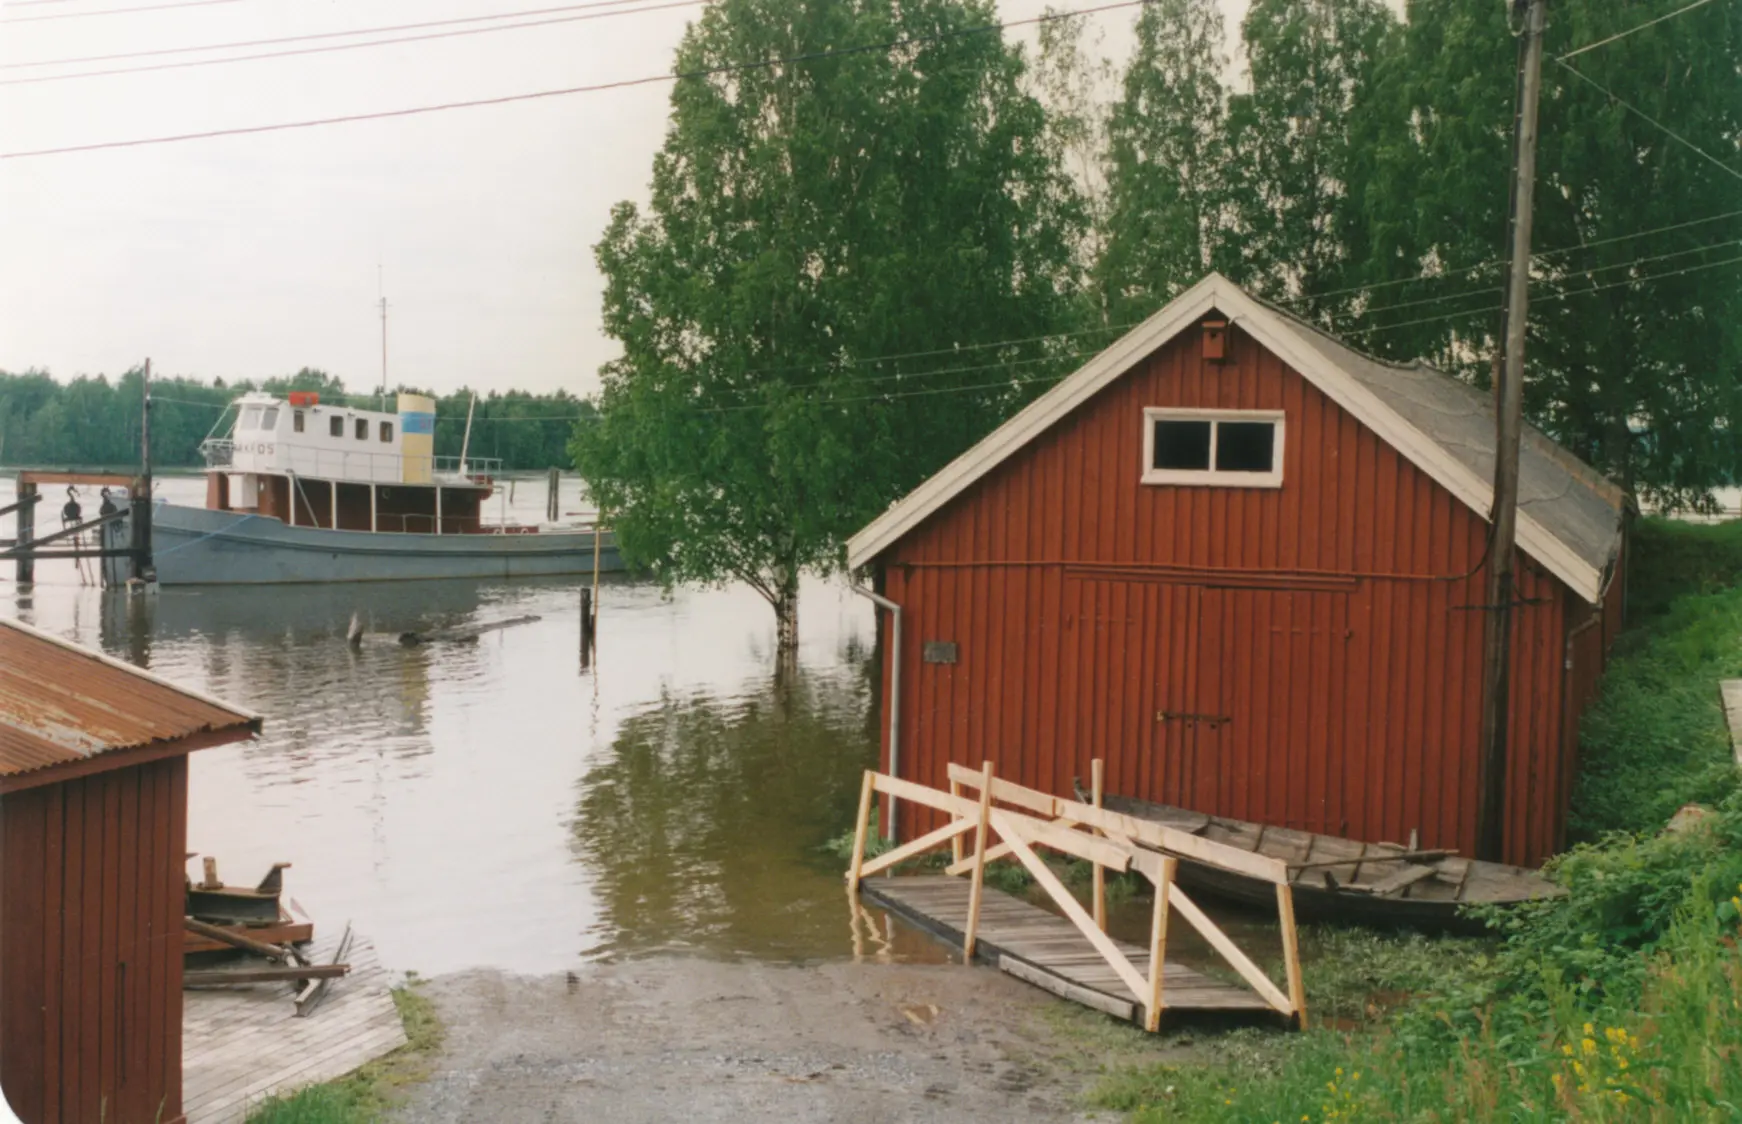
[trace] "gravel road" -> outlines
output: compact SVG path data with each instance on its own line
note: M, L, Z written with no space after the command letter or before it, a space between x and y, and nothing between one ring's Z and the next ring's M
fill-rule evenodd
M566 976L524 977L473 971L431 980L425 987L445 1025L446 1037L429 1080L415 1089L397 1117L404 1122L652 1122L775 1121L786 1124L850 1120L889 1124L906 1121L998 1122L1079 1120L1084 1074L1048 1064L1050 1030L1042 1008L1059 1002L994 970L945 965L831 963L807 966L664 957L595 966Z

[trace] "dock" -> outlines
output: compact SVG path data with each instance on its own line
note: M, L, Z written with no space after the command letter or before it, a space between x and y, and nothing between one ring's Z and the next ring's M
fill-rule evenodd
M959 948L967 964L978 958L1038 987L1157 1032L1167 1012L1210 1012L1279 1018L1296 1029L1306 1026L1306 1006L1288 866L1283 862L1104 808L1102 762L1092 761L1092 803L1061 798L998 779L989 761L978 772L952 762L948 767L949 791L869 770L863 776L853 850L846 878L851 898L868 898ZM1175 881L1181 857L1273 886L1285 979L1280 986ZM1104 875L1130 871L1148 882L1154 891L1149 942L1141 947L1108 935ZM866 853L877 798L920 805L944 823L873 858ZM1183 922L1198 933L1239 982L1218 979L1166 958L1170 925ZM1025 868L1053 908L1041 908L985 885L987 863L1013 859ZM1042 848L1093 864L1092 909L1083 905L1037 852ZM943 874L871 878L946 845L951 850Z
M1124 981L1067 919L991 887L983 887L975 957L1029 983L1124 1020L1141 1023L1142 1007L1131 998ZM963 946L972 885L964 879L941 875L866 879L860 886L862 895L958 949ZM1213 978L1178 963L1164 962L1164 991L1167 1011L1197 1011L1273 1013L1271 1005L1255 992ZM1138 946L1117 940L1113 942L1142 976L1149 976L1148 951Z
M405 1044L407 1039L383 968L372 943L361 935L354 937L347 958L352 967L350 974L333 982L324 1001L307 1017L296 1017L292 986L284 983L190 991L184 994L183 1041L183 1102L188 1124L241 1124L250 1108L269 1096L341 1077ZM339 938L335 929L305 949L314 963L330 962Z

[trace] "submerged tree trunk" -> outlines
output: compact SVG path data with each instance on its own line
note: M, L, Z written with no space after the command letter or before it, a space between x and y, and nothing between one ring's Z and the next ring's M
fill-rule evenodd
M776 580L774 604L777 628L777 659L783 664L795 664L798 644L798 571L796 566L788 565Z

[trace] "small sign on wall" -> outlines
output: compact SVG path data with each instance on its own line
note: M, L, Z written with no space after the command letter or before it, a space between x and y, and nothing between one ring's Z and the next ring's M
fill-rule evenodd
M956 664L958 660L958 646L956 642L946 641L928 641L923 644L923 662L933 664Z

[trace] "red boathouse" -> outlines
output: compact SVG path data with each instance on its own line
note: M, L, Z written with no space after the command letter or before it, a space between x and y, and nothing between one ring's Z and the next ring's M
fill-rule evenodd
M252 737L260 729L260 718L13 621L0 621L0 1093L24 1124L178 1124L182 1119L182 976L188 753Z
M1373 360L1213 274L1156 313L915 490L850 540L848 566L872 569L877 590L901 611L901 650L892 652L884 613L883 768L942 788L948 763L990 761L1013 782L1064 794L1102 756L1108 792L1243 819L1371 841L1408 839L1476 854L1485 551L1494 449L1493 404L1484 392L1432 368ZM1521 600L1514 622L1504 859L1533 867L1560 848L1577 747L1577 726L1620 622L1623 494L1591 468L1528 426L1522 451L1519 532ZM919 830L921 809L901 809L902 835Z

